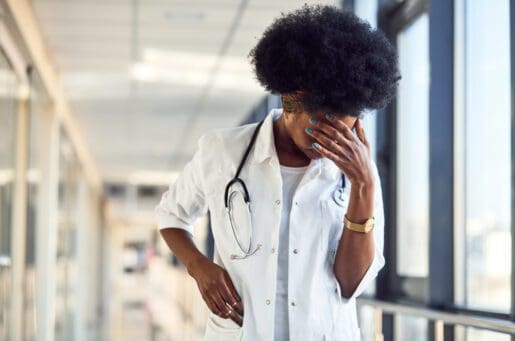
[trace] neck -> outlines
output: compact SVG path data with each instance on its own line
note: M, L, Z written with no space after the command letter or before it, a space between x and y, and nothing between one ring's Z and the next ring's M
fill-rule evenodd
M309 160L306 156L297 146L294 142L286 128L284 120L284 113L282 113L278 119L273 122L274 138L276 148L279 154L287 154L288 158L292 158L296 159L299 158L305 160L305 159Z

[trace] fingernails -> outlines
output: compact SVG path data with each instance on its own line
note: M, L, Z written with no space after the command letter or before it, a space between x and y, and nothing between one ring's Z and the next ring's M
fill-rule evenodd
M330 113L326 113L325 117L329 120L332 120L333 116L334 115Z
M313 131L313 129L309 127L308 127L304 130L307 130L305 131L311 134Z
M309 120L309 122L314 124L315 123L317 122L317 119L313 117L312 116Z
M312 144L313 148L318 148L319 146L320 145L316 142L315 142L313 143Z

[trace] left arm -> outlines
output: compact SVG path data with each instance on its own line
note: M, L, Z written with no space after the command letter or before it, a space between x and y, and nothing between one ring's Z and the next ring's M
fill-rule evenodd
M375 251L374 240L372 230L368 233L363 233L355 231L346 228L339 242L335 258L333 270L336 277L340 285L343 297L349 298L355 291L367 270L372 263ZM349 204L346 215L349 220L359 224L364 223L368 218L373 217L375 184L373 182L353 183L352 185Z
M333 271L340 287L343 298L348 300L361 294L384 264L384 259L382 255L382 245L375 245L381 236L382 232L383 217L382 196L377 168L370 158L370 147L365 135L359 117L354 124L356 135L342 120L327 118L327 121L320 121L314 124L319 128L310 134L321 143L315 148L321 155L330 159L335 163L351 182L351 190L349 203L346 214L347 218L352 222L362 224L369 218L374 216L376 225L370 232L366 233L345 229L339 241L333 265Z

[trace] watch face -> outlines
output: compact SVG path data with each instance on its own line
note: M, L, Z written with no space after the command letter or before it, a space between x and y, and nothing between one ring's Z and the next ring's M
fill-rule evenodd
M367 233L368 232L374 227L375 220L374 222L374 219L372 218L367 221L365 229Z

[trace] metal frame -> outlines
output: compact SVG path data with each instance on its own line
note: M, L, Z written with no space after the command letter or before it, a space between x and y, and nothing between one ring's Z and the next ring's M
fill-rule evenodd
M515 245L515 221L514 217L515 207L515 167L514 163L515 157L515 150L513 147L515 144L514 130L515 132L515 122L514 118L515 114L515 97L514 93L515 87L515 4L510 0L510 52L511 100L511 180L511 244L512 248L511 253L511 309L510 320L515 322L515 252L512 250ZM515 341L515 335L512 334L511 341Z
M454 122L453 118L454 106L454 40L449 32L454 32L454 1L442 0L431 1L429 20L429 58L431 65L430 75L429 112L430 180L430 221L428 297L428 302L430 307L445 309L450 302L454 302L454 227L454 190L454 151L452 147L454 145L453 134ZM454 325L445 325L442 329L442 335L447 340L454 340ZM430 320L428 332L430 339L435 337L435 321ZM450 35L451 39L442 39Z
M509 333L515 335L515 323L509 320L482 316L465 312L447 312L436 309L407 304L403 304L369 298L358 297L356 302L358 306L369 306L374 308L377 314L381 315L390 314L394 315L399 314L403 314L413 316L422 317L432 322L434 326L431 330L433 331L431 339L436 340L449 340L448 336L443 334L446 327L451 328L456 325L471 327L502 333ZM376 326L375 335L382 335L381 329ZM444 327L442 330L442 323Z

